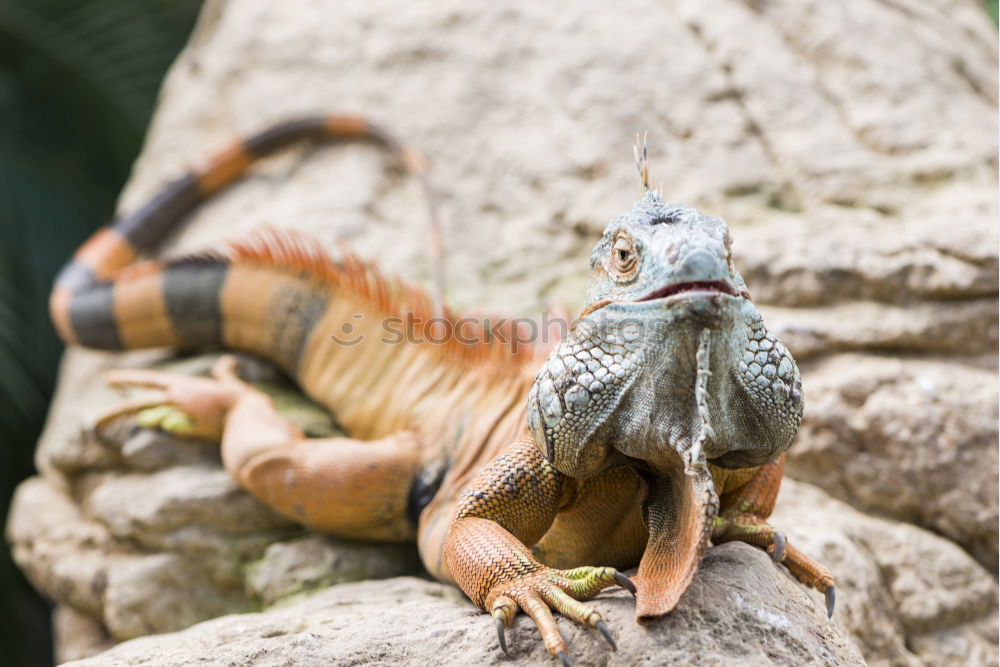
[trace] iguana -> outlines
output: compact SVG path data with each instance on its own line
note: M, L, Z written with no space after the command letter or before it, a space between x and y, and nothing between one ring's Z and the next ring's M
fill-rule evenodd
M580 316L555 346L515 346L487 324L442 310L424 290L386 276L344 248L335 259L302 233L268 230L218 249L172 260L135 263L140 252L152 249L194 205L231 183L256 160L298 139L365 140L386 148L420 177L424 163L388 133L358 117L338 116L287 122L232 146L200 169L173 183L144 207L96 233L59 274L51 296L52 319L66 343L106 349L170 346L180 350L213 347L246 352L268 359L294 378L305 393L332 411L351 437L309 439L276 411L269 397L238 379L234 357L222 356L211 379L145 370L114 370L108 380L115 385L143 385L165 390L161 404L139 412L140 423L180 435L220 439L223 465L238 483L267 506L311 528L348 538L417 543L423 563L435 578L455 583L495 620L501 648L507 651L503 630L520 610L533 618L551 655L570 663L551 611L595 628L614 646L613 638L598 613L582 602L615 583L635 594L637 620L654 619L672 610L689 584L710 541L740 540L766 549L799 580L824 592L831 615L836 593L830 572L789 544L767 521L777 496L785 452L799 427L803 403L799 372L788 350L765 327L733 262L730 233L722 220L664 200L649 184L644 152L638 157L643 191L633 209L612 219L590 256L592 275ZM390 345L379 329L389 319L407 325L408 335ZM338 344L330 335L349 331L354 345ZM639 565L634 581L621 572Z

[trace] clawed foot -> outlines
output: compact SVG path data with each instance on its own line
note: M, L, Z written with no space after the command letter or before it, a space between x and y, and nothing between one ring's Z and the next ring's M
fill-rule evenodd
M832 618L836 601L836 589L832 573L824 566L785 542L782 534L775 530L775 535L783 541L781 558L774 557L779 553L776 547L778 540L774 539L774 545L768 549L775 561L783 564L801 583L814 587L820 592L824 594L826 610L828 618Z
M623 574L612 568L598 567L582 567L569 570L556 570L544 568L498 588L488 598L487 605L495 621L500 646L504 653L509 655L503 628L512 622L518 611L523 611L531 617L540 631L547 650L565 666L571 665L567 652L567 648L552 614L553 610L570 619L598 630L613 650L618 647L599 613L580 601L592 597L605 588L616 584L636 594L635 585Z
M162 401L127 406L103 418L102 422L127 414L135 414L138 426L162 430L178 436L220 440L226 414L239 397L257 391L239 379L236 372L237 364L235 357L226 354L217 361L212 370L213 379L152 370L116 370L108 373L105 378L109 384L116 387L137 386L162 390L165 394Z
M804 554L788 543L784 535L755 515L735 513L730 515L717 517L713 537L715 542L734 541L741 541L765 548L774 562L783 564L801 583L815 588L824 595L828 618L832 618L836 601L836 589L832 574L826 567Z

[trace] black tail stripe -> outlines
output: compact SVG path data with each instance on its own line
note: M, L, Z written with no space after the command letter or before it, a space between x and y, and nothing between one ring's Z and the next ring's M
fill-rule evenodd
M197 205L202 198L196 174L190 173L184 177L172 182L151 200L134 213L114 223L115 229L121 233L136 250L143 250L151 248L164 238L177 221Z
M69 313L71 326L78 342L84 346L101 349L115 350L122 349L122 342L117 322L114 315L114 286L110 283L91 284L88 289L73 295L70 300Z
M88 267L75 260L70 260L60 271L55 280L55 286L66 289L73 293L80 291L93 285L99 281L93 271Z
M243 144L245 150L255 157L264 157L296 141L304 139L317 139L325 137L327 133L326 119L321 117L315 118L305 118L278 124L267 129L245 140Z
M221 293L229 268L227 262L214 263L182 263L165 267L162 277L162 287L166 310L179 341L179 347L187 349L201 347L222 345Z

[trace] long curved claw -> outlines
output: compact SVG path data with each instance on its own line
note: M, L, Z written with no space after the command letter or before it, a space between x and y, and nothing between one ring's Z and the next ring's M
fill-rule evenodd
M603 620L597 620L594 627L598 630L609 644L613 650L617 650L617 645L605 624L604 624Z
M561 651L557 653L557 656L564 667L572 667L572 664L565 652Z
M630 592L634 598L637 596L637 590L635 584L624 574L619 572L615 572L614 577L616 583Z
M785 553L787 541L783 534L775 529L773 537L773 545L772 558L775 563L779 563L783 560Z
M826 609L828 617L832 617L836 599L835 581L831 572L824 566L801 552L793 544L786 544L784 557L782 563L796 579L808 586L814 587L825 595Z
M511 623L518 610L518 605L514 600L506 596L500 596L494 602L491 613L495 620L495 625L497 632L499 645L504 654L509 657L510 655L505 636L505 626Z
M510 657L505 637L505 622L502 616L495 616L495 621L498 637L500 648L507 657Z

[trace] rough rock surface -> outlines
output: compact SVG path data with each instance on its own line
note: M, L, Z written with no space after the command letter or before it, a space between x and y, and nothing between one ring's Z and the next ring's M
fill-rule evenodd
M304 530L264 507L239 488L222 469L217 446L138 429L127 416L95 429L93 417L78 418L72 435L57 431L58 455L47 460L51 473L29 480L18 489L6 531L16 559L32 582L58 601L99 619L104 633L118 640L177 629L226 613L260 608L301 592L336 583L419 572L419 560L411 547L351 543L324 536L304 536ZM305 431L316 436L329 435L335 428L327 414L292 391L273 384L258 385L275 395L277 405ZM79 375L65 372L55 410L80 383L128 360L101 353L80 353ZM96 417L122 405L122 396L95 386L85 412ZM274 381L274 373L258 362L245 359L241 369L246 377ZM206 371L215 357L205 356L164 367L182 371ZM72 624L74 636L81 636L80 623ZM134 401L149 394L137 390ZM148 362L148 354L134 359Z
M852 636L870 665L987 665L997 663L997 594L995 578L966 552L949 541L910 524L867 516L808 484L786 479L772 518L774 525L781 526L792 544L826 563L838 577L838 607L835 624Z
M795 449L790 451L789 470L795 477L817 483L857 506L924 525L958 542L981 562L996 570L998 541L997 484L998 396L996 371L934 361L837 354L811 368L806 418Z
M310 665L403 664L467 665L509 664L500 651L491 619L457 596L453 587L414 578L398 578L380 582L365 582L334 587L293 605L264 614L233 615L210 621L176 634L138 639L121 645L93 659L72 663L77 667L130 665L167 666L210 660L215 664L285 664ZM613 653L595 631L567 623L560 624L576 665L683 664L696 654L700 665L726 665L739 656L741 664L814 664L863 665L863 660L851 643L826 620L817 602L769 563L765 553L743 545L730 544L712 550L703 563L704 576L699 577L676 611L663 621L646 628L634 623L632 598L623 591L603 594L594 604L612 629L620 649ZM526 617L519 617L507 636L515 659L529 664L545 664L549 658Z
M996 664L997 365L997 58L995 32L975 0L702 0L586 2L573 8L519 0L491 5L307 0L208 0L194 37L165 82L159 110L120 207L133 210L170 178L238 135L303 112L368 112L430 156L447 235L450 300L457 305L531 315L551 300L577 306L590 248L608 218L629 205L637 190L630 150L633 133L649 128L653 173L670 198L725 216L734 229L736 259L770 324L804 363L807 415L788 469L864 511L894 518L873 519L805 484L787 484L776 520L799 545L827 561L841 582L841 608L833 622L872 664ZM251 501L222 474L214 448L130 430L126 421L96 434L88 427L124 398L99 382L100 370L125 364L149 365L162 354L116 355L75 351L67 355L58 395L36 457L41 476L19 489L6 530L16 558L34 583L59 603L60 657L78 657L116 640L178 629L220 614L279 606L296 594L347 579L413 572L412 550L380 551L309 535ZM194 214L166 251L195 250L264 224L307 229L325 240L347 238L365 255L412 279L428 275L420 193L371 148L291 149ZM340 585L297 607L218 621L221 640L198 639L202 625L179 644L157 643L161 664L187 663L185 650L246 659L255 641L266 664L294 662L290 655L348 660L323 633L385 647L385 661L428 661L421 646L456 648L462 664L497 654L488 624L432 584L395 582L369 607L354 599L360 589ZM752 616L770 592L745 585L773 580L767 560L728 547L712 553L685 604L735 576L717 557L736 553L745 600L729 601L752 627L775 621ZM815 662L849 654L823 620L807 613L759 655L761 662ZM662 651L738 651L740 634L718 633L729 609L706 607L702 614L667 618L663 629L694 623L686 648L669 637ZM286 392L282 405L317 436L335 426ZM617 598L607 600L619 637L635 651L646 645ZM523 655L543 655L523 618L515 635ZM251 621L284 633L250 640L237 630ZM607 655L593 638L571 628L593 661ZM359 623L357 613L381 621L398 606L413 613L395 623ZM295 608L328 621L296 621ZM811 644L793 641L808 622ZM110 655L139 655L130 643Z

